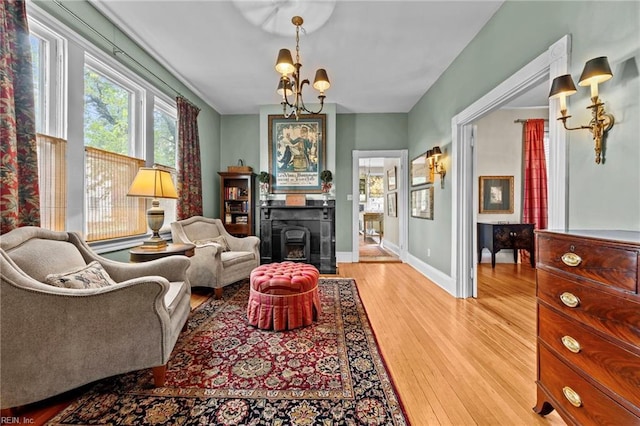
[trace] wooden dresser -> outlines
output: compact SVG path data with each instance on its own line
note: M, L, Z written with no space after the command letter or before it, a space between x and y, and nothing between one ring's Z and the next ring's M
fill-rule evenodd
M538 319L537 359L538 365L536 414L545 415L556 409L568 425L640 425L640 299L638 282L639 276L640 232L620 231L574 231L562 232L538 231L537 297Z

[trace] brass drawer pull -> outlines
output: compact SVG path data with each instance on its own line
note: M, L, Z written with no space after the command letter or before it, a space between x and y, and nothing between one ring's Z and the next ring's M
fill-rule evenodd
M569 336L563 336L561 340L564 346L570 351L574 353L579 353L581 349L581 346L578 341L573 338Z
M565 397L573 406L578 407L578 408L582 406L582 401L579 395L571 388L567 386L565 386L562 390Z
M561 258L562 262L566 264L567 266L574 267L578 266L581 262L582 260L580 256L576 254L571 252L566 252L568 253L563 254Z
M560 295L560 299L562 303L569 307L573 308L577 307L580 303L580 301L578 297L573 294L569 292L565 292Z

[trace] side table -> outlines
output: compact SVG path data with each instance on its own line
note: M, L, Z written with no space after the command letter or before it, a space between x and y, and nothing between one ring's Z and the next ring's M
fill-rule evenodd
M161 249L152 249L142 248L142 246L135 247L130 250L130 262L135 263L145 262L157 259L174 255L183 255L191 258L194 254L195 248L195 244L175 244L171 243Z

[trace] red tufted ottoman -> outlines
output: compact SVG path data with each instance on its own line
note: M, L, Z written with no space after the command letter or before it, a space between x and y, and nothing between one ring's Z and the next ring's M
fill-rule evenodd
M317 318L321 311L320 301L318 291L318 282L319 272L314 266L302 263L288 262L261 265L254 269L250 276L250 293L247 314L249 324L264 329L277 331L291 329L312 324Z

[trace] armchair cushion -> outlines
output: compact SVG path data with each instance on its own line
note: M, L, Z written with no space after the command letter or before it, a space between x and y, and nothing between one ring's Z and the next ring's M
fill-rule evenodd
M57 274L48 274L45 278L46 283L57 287L78 289L99 288L117 284L111 278L103 267L96 261L92 261L88 265L77 267L65 273Z

